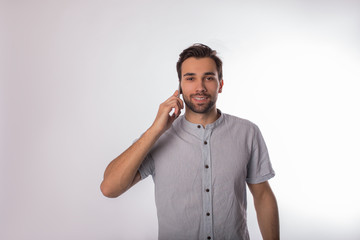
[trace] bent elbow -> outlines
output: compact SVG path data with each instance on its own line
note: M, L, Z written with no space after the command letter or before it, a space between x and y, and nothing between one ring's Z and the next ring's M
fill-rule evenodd
M121 195L124 192L116 192L111 188L103 181L100 186L100 189L102 193L105 197L111 198L115 198Z

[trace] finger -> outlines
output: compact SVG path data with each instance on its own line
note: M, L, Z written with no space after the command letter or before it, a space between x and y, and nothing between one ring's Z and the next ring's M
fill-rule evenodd
M181 112L181 110L177 108L174 108L174 111L172 115L171 114L171 118L172 116L176 118L178 118L180 116Z
M170 103L172 104L172 108L176 109L174 111L174 112L177 118L181 113L181 109L183 108L181 99L177 98L173 100L175 101Z
M179 107L178 103L177 101L174 107L175 108L174 113L176 117L179 115L180 108Z
M176 104L180 107L178 108L183 109L184 107L183 101L179 98L176 98Z
M173 96L178 97L179 95L179 90L175 90L174 94L173 95Z
M179 110L180 112L181 107L178 102L175 98L174 98L170 100L166 103L168 110L167 109L169 116L173 116L171 115L174 114L177 116L179 115Z
M183 101L179 98L175 99L178 101L176 102L179 108L179 114L178 112L179 116L182 108L183 109L184 108L183 103Z
M172 116L172 113L175 113L176 117L178 117L180 115L181 111L184 107L183 101L179 98L173 95L171 97L164 102L164 104L168 110L167 109L169 116ZM174 94L176 94L177 91L176 90Z
M177 99L180 104L181 109L184 109L184 104L182 99L179 98Z
M170 96L165 102L171 101L172 99L177 98L177 96L178 90L177 90L173 93L174 94Z
M177 117L174 112L170 117L169 121L171 122L169 123L173 123Z
M173 97L173 96L167 100L165 104L171 108L174 108L176 104L180 109L183 109L183 105L182 100L176 97Z

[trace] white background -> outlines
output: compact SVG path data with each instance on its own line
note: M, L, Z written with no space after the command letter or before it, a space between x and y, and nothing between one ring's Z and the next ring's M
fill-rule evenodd
M222 111L253 121L260 127L268 146L276 176L270 183L277 197L280 210L282 239L301 240L329 239L360 240L359 148L360 122L359 108L360 52L360 1L332 1L213 1L144 1L10 1L2 0L0 7L0 108L1 140L0 185L0 240L45 239L157 239L157 222L152 179L148 178L117 199L104 198L99 189L103 172L109 162L128 147L153 121L159 104L170 96L177 87L176 62L180 51L196 42L201 42L217 50L224 63L224 88L217 105ZM249 198L249 229L253 239L261 239L250 197Z

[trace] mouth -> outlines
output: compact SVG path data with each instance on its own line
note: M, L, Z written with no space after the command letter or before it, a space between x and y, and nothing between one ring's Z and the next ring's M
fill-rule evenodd
M207 98L203 97L194 97L194 99L199 100L203 100Z
M193 99L197 102L201 102L199 103L207 101L208 97L209 96L201 95L202 96L195 95L197 96L193 96L192 99Z

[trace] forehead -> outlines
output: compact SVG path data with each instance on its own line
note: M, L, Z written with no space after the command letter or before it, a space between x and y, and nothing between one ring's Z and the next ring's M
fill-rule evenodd
M189 73L201 74L207 72L213 72L216 74L217 74L217 70L215 61L209 57L201 58L200 58L191 57L187 59L182 63L181 70L182 75Z

